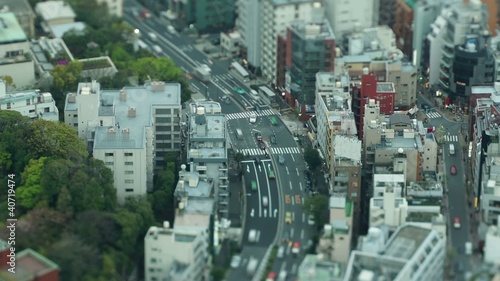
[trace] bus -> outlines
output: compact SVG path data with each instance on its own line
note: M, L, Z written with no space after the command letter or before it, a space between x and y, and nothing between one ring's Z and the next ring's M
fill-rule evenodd
M249 78L249 74L243 66L237 62L233 62L231 65L231 68L245 81L247 81Z
M275 174L271 167L269 167L268 176L269 179L275 179Z
M270 116L269 118L270 122L273 126L277 126L278 125L278 121L276 117L277 116Z

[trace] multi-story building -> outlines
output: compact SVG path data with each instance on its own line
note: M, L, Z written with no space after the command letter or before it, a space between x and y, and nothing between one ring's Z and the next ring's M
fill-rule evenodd
M361 78L361 83L357 83L353 86L351 92L352 98L352 106L357 128L359 139L363 139L363 134L365 109L365 105L373 100L372 104L378 103L381 114L389 115L394 112L395 98L396 94L394 84L390 82L377 82L377 78L375 74L369 72L368 68L364 68L362 77Z
M123 0L97 0L97 3L106 5L107 11L108 9L108 14L112 16L122 17L123 15Z
M463 103L467 103L471 92L471 87L474 85L481 85L493 83L496 75L495 70L495 61L491 47L488 47L489 35L485 36L479 36L474 35L468 36L467 43L462 46L455 46L454 55L452 66L452 71L448 81L441 79L441 84L445 83L449 83L450 94L448 95L453 103L460 101ZM447 47L443 48L444 52L449 50Z
M167 280L186 281L199 281L206 280L204 275L208 258L207 249L207 232L202 229L193 228L191 229L185 228L179 229L170 227L168 222L164 222L163 228L154 226L150 227L144 239L145 259L145 281Z
M444 264L446 253L446 243L444 238L435 230L423 227L413 224L406 223L398 228L385 244L384 235L382 231L371 228L369 231L369 239L365 239L361 246L362 250L352 251L345 275L344 281L367 280L379 280L384 279L396 281L442 280L444 271Z
M63 61L73 61L74 59L71 52L70 52L62 38L53 38L41 37L37 40L32 40L31 45L31 52L32 52L35 65L35 69L36 73L40 79L47 78L51 76L50 72L54 67L54 66Z
M3 9L0 12L12 12L16 17L19 24L22 28L25 34L29 38L35 38L35 21L36 15L31 6L28 0L3 0L2 3L4 5L0 9Z
M234 27L236 6L234 0L199 1L195 0L184 0L180 1L174 0L169 0L167 5L169 9L166 13L168 19L181 28L183 28L193 24L196 29L201 32L206 32L225 29L229 29Z
M260 26L259 33L261 37L260 41L261 45L256 47L260 48L261 56L261 73L264 78L274 84L276 83L277 71L277 57L278 35L285 33L288 24L294 20L302 20L306 22L312 22L315 20L323 20L324 10L320 2L316 2L309 0L294 0L290 1L278 0L265 0L261 3L262 7L259 12L263 14L255 19L251 19L255 24Z
M261 45L261 29L262 21L260 20L263 16L263 12L261 11L262 5L261 1L245 0L237 0L237 16L235 25L241 37L241 51L248 63L248 68L254 71L260 69L262 56L260 47Z
M490 47L491 45L491 53L492 53L495 65L494 66L495 70L494 72L493 81L498 82L500 81L500 36L496 36L491 38Z
M484 249L484 260L486 263L495 264L498 266L498 262L500 259L500 255L499 251L495 251L500 245L500 215L498 215L496 219L497 223L489 227L488 232L486 233Z
M413 34L414 10L415 1L400 0L396 0L396 9L394 21L394 25L392 27L396 37L397 46L404 54L407 59L412 60L413 52Z
M34 64L30 54L30 44L14 13L8 12L0 12L0 77L9 76L12 78L14 85L18 88L28 87L35 82L35 77Z
M46 1L44 2L40 2L36 4L35 9L36 13L41 17L42 22L41 24L45 31L49 31L49 27L64 24L74 23L76 17L75 13L68 3L64 1Z
M5 241L0 239L0 280L12 280L35 281L59 281L59 275L60 269L57 264L35 251L31 249L25 249L15 253L14 266L8 265L12 261L10 257L12 246ZM8 270L13 268L14 272Z
M487 153L485 161L482 168L480 196L481 199L479 209L482 215L482 221L490 225L499 223L497 220L500 215L500 167L495 163L500 163L500 145L498 142L498 136L495 136L495 142L491 143L487 146Z
M101 90L98 82L79 83L77 92L68 94L66 98L64 117L64 122L77 130L79 137L85 140L94 158L102 160L114 173L114 182L119 201L124 202L125 197L131 195L141 195L152 189L154 169L163 169L166 164L164 156L165 152L176 151L180 149L181 132L180 127L180 85L176 83L169 84L154 81L139 87L126 87L120 90Z
M240 47L241 37L239 32L235 31L231 32L221 32L220 37L221 48L222 54L226 56L233 57L239 55L240 51Z
M228 200L229 196L228 183L228 162L227 145L228 133L225 115L221 113L220 103L207 101L208 102L199 102L190 104L189 109L189 119L188 124L189 128L186 133L187 140L186 144L187 158L190 166L203 177L212 180L215 186L214 195L218 204L218 217L223 218L227 218L228 212Z
M327 17L331 24L337 37L340 38L344 35L352 32L353 26L360 28L369 28L378 24L378 10L379 0L357 0L355 1L321 1L324 3Z
M305 280L310 281L322 281L326 280L333 281L343 281L343 274L344 266L339 263L335 263L325 259L323 255L315 255L307 254L304 258L298 268L297 274L298 278L297 280L301 281ZM330 236L334 236L331 233Z
M278 54L285 54L276 60L278 61L276 86L285 88L285 99L288 100L290 105L299 109L302 115L314 113L316 73L324 71L329 72L334 71L335 45L335 38L330 24L327 20L310 22L300 20L289 23L285 38L280 37L279 42L285 41L287 43L278 45L278 53ZM284 47L286 51L282 52L279 49Z
M398 187L387 184L384 188L383 196L375 196L370 199L370 207L369 211L370 215L369 224L370 227L378 227L385 226L389 227L389 230L393 231L397 228L405 223L408 211L408 203L401 193L397 193Z
M420 66L421 66L423 74L427 75L428 81L431 86L435 88L437 87L439 82L440 72L439 62L441 59L445 33L447 32L447 24L446 17L449 12L449 9L443 9L440 14L430 26L431 30L424 41L423 46L421 59L422 59Z
M39 119L37 118L53 121L59 121L59 112L51 93L43 93L38 90L33 90L18 92L7 93L6 86L3 80L0 80L0 110L11 110L18 111L22 115L34 119Z

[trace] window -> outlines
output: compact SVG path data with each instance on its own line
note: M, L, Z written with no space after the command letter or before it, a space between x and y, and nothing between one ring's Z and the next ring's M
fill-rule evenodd
M29 112L30 113L34 113L36 111L34 109L30 109Z
M30 103L30 99L26 99L26 105L30 105L31 101Z
M133 153L124 153L124 156L128 157L133 156Z
M78 126L78 123L73 123L73 126L76 127Z
M76 118L79 116L76 114L74 114L73 117Z
M130 175L134 173L134 171L128 170L129 171L125 171L125 173L126 175Z
M50 112L50 108L49 107L45 107L44 110L45 114L46 113Z
M128 188L124 190L127 192L132 192L135 190L131 188ZM156 263L156 260L153 262L153 259L151 260L153 264L155 261Z
M127 161L126 160L125 165L133 165L133 162Z
M124 181L126 182L125 183L129 184L134 183L134 180L128 179Z
M157 143L156 146L158 149L169 149L171 148L171 144L169 143Z
M103 120L100 120L100 126L103 126Z
M156 111L155 111L157 115L162 115L171 114L171 109L156 109Z
M7 109L11 109L11 103L7 103Z
M171 138L171 136L169 135L156 135L156 139L159 140L170 140Z
M162 131L160 132L167 131L171 131L171 126L156 126L156 131Z
M105 153L105 156L114 156L114 153Z
M169 117L156 117L156 123L171 123L171 118Z
M175 115L179 115L179 109L174 109L174 113Z
M105 165L111 166L114 165L114 162L105 162Z

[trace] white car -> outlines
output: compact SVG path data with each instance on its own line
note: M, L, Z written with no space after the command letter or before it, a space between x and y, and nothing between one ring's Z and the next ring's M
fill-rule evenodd
M280 246L277 251L277 257L279 258L283 258L284 256L285 250L284 246Z
M230 264L231 268L238 268L240 265L241 261L241 257L238 255L236 255L232 257L231 262Z
M262 203L264 207L267 207L268 205L268 197L267 196L263 196L262 199Z
M283 270L279 273L278 280L279 281L285 281L287 276L287 272L284 270Z
M308 217L308 224L310 225L314 225L315 223L314 219L314 215L310 214Z
M252 124L256 123L257 119L257 114L256 116L255 112L251 112L249 118L249 122Z

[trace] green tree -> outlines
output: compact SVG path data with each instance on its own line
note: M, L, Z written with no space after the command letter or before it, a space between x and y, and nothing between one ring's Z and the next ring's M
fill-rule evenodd
M28 129L28 134L26 141L30 148L30 157L35 158L46 156L60 157L60 158L80 161L88 156L88 152L84 143L78 136L74 129L63 123L38 119L31 123Z
M238 170L242 169L241 168L241 161L243 161L245 157L244 153L238 152L234 154L233 159L237 164Z
M305 149L304 154L304 159L309 166L309 167L311 171L315 171L321 166L322 162L322 160L317 150L312 148L313 147L309 147Z
M142 223L140 215L131 212L123 208L119 208L113 215L115 222L118 226L120 235L118 239L116 239L115 244L115 248L126 254L127 256L131 256L134 252L141 232L140 227Z
M66 186L63 186L60 191L60 193L58 196L56 209L61 212L68 214L72 214L73 213L73 209L71 203L72 203L72 199L68 189Z
M442 125L440 125L436 131L435 133L436 137L436 140L439 145L440 145L444 144L446 131L445 127Z
M28 146L25 140L27 132L26 128L31 121L29 118L22 116L18 111L0 110L0 169L0 178L1 178L8 173L13 173L19 176L30 159L28 155Z
M16 190L16 196L18 200L20 206L27 210L32 210L38 203L39 205L43 193L43 189L40 183L41 174L44 164L47 159L46 157L41 157L43 158L30 160L28 165L22 175L22 180L21 185Z
M149 228L155 224L155 220L151 205L149 201L147 200L147 196L132 196L127 198L124 207L126 210L139 216L140 220L139 228L141 232L139 236L144 236Z
M43 167L42 172L41 178L40 182L43 188L43 196L47 201L50 207L56 207L59 203L60 198L62 193L62 188L66 188L66 191L68 191L67 187L69 179L70 170L74 169L75 164L69 160L65 159L57 158L49 158ZM70 197L69 192L67 195ZM65 194L63 197L67 196Z
M329 200L327 196L317 194L316 196L306 198L304 202L303 209L314 216L316 226L320 227L324 225L328 220L328 216L327 212L329 208Z
M72 231L75 235L79 236L81 241L102 251L108 248L115 245L115 241L120 237L120 227L116 223L112 214L106 212L91 210L78 213L71 227ZM89 222L93 222L90 225Z
M139 58L133 65L133 72L139 79L142 82L146 81L150 76L152 79L169 82L182 80L183 76L183 73L181 69L176 67L174 63L170 58L162 57L158 58L146 57L144 58Z
M45 208L39 208L31 211L24 216L21 217L16 229L16 248L22 249L26 248L41 249L45 249L53 243L60 239L61 235L65 230L67 228L69 216L63 213Z
M4 75L6 76L1 76L0 78L5 82L7 89L17 88L16 87L16 85L15 85L12 77L8 75Z

